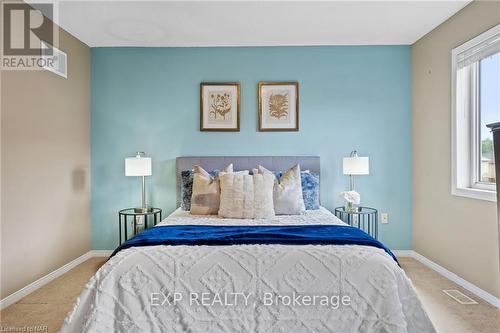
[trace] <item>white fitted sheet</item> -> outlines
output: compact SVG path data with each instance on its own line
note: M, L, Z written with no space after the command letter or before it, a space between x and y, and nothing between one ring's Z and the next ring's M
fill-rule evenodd
M161 221L158 225L310 225L317 224L321 225L328 224L347 225L324 207L321 207L317 210L308 210L299 215L276 215L275 217L264 219L243 219L221 218L216 215L192 215L189 211L185 211L179 208L167 217Z

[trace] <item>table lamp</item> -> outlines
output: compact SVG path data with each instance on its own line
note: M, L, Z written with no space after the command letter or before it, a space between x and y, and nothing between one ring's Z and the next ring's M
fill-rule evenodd
M355 191L355 180L354 176L359 175L369 175L369 157L362 157L358 156L357 151L352 151L349 157L343 157L343 174L349 176L350 191Z
M125 158L125 176L138 176L142 177L142 183L141 206L133 209L138 213L142 213L152 209L147 207L146 201L145 186L145 176L151 176L152 174L151 158L145 156L145 152L137 152L135 157Z
M343 175L349 175L349 192L342 192L341 194L347 202L347 211L357 211L356 205L360 203L360 197L359 193L355 191L355 175L369 175L369 157L362 157L358 156L357 151L352 151L349 157L343 158Z

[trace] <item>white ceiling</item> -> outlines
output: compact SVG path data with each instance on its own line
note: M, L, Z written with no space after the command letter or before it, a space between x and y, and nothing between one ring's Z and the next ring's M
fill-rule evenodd
M282 45L368 45L411 44L440 24L471 1L325 1L321 2L305 1L228 1L224 2L216 1L107 1L60 1L59 6L59 25L91 47L112 46L259 46Z

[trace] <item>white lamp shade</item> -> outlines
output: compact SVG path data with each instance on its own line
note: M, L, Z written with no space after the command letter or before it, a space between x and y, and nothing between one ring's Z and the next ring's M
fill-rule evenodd
M355 156L357 157L344 157L343 160L343 174L346 175L368 175L369 173L369 157L359 157Z
M133 157L125 159L125 176L152 176L152 167L151 158L147 157Z

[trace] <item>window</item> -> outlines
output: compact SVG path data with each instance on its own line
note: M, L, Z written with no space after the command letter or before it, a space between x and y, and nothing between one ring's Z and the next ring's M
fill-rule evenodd
M493 147L493 139L491 131L485 125L500 121L500 53L497 52L492 55L482 59L479 62L479 113L478 111L480 129L479 130L480 158L478 181L485 184L495 184L496 177L495 172L495 163Z
M492 134L485 125L500 121L500 24L475 38L452 50L452 106L453 110L452 139L453 149L452 164L452 194L462 196L485 200L496 201L495 185L496 177Z

